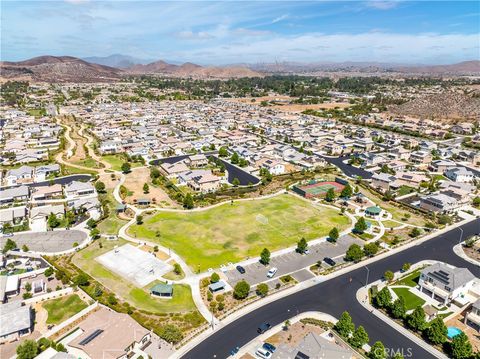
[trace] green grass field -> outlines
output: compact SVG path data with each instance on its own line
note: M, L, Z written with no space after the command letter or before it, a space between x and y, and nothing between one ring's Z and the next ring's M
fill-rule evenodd
M114 155L106 155L102 156L102 160L108 163L112 166L112 169L117 171L121 171L121 168L122 164L126 162L126 158L122 155L120 154L116 154ZM131 168L133 168L141 166L142 164L138 162L130 162Z
M403 297L405 301L405 305L407 310L412 310L416 308L417 306L421 306L426 302L423 299L410 292L409 288L392 288L392 289L399 297Z
M420 276L420 274L421 270L417 270L401 278L393 284L396 285L403 285L411 287L415 287L418 283Z
M62 322L71 317L82 310L88 306L85 302L81 300L77 294L66 296L61 298L48 300L43 303L43 308L47 310L48 313L47 324L58 324Z
M155 313L186 312L196 310L189 285L179 285L175 284L173 288L174 294L172 299L161 299L150 296L149 289L154 283L149 284L143 288L138 287L132 283L111 271L95 260L96 257L113 249L116 245L120 246L128 242L121 240L115 241L99 240L84 249L76 253L73 258L73 263L90 275L119 296L123 298L133 306L139 309ZM100 249L100 241L103 245Z
M316 207L304 200L292 195L282 195L271 198L260 200L229 203L204 211L196 211L180 213L176 212L161 212L150 216L146 216L142 225L134 225L129 228L129 234L138 238L143 238L159 243L174 250L185 259L188 265L195 270L205 270L211 267L217 267L224 263L235 262L249 257L258 256L263 248L267 247L271 251L295 245L303 237L308 240L326 236L333 227L343 230L349 226L350 220L338 211L324 207Z
M117 216L116 209L117 203L113 196L113 190L108 190L106 194L100 194L100 200L104 197L108 200L109 216L101 221L97 226L101 234L118 234L120 228L129 221L122 219Z

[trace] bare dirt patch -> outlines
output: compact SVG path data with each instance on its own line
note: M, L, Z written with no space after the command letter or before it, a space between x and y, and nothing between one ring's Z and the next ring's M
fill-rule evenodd
M178 205L159 187L154 186L151 181L149 168L145 167L133 168L126 178L124 185L131 193L131 195L126 197L126 203L134 203L134 200L143 199L148 199L161 207L178 207ZM149 186L149 193L145 194L143 190L143 187L146 182Z
M312 332L319 335L326 331L320 327L310 324L305 324L298 322L288 327L288 329L284 329L276 333L267 339L266 342L270 343L276 346L280 344L286 344L293 347L298 345L303 338L308 334Z

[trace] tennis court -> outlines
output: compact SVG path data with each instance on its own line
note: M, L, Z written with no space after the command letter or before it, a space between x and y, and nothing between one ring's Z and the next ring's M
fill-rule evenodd
M96 260L113 272L116 273L141 287L143 287L155 280L160 279L162 275L172 270L173 267L160 260L155 256L129 244L126 244L122 246L114 249L96 258Z
M344 185L337 182L331 181L327 181L313 182L313 181L309 184L299 186L295 186L294 191L302 195L306 198L316 197L323 196L327 193L329 189L333 188L334 191L338 193L342 191L344 187Z

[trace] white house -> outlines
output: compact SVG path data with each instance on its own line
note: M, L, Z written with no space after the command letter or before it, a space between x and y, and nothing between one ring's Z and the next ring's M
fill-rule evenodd
M444 175L451 180L455 182L472 182L475 177L475 176L473 172L468 170L464 167L453 167L455 168L450 168L446 170L445 169Z

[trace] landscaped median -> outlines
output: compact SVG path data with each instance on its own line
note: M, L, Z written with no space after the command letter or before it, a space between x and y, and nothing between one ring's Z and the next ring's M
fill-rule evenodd
M229 202L209 209L179 212L171 212L163 211L144 217L141 225L136 224L128 228L128 234L132 237L158 243L173 250L184 259L193 270L201 272L231 262L238 262L247 258L258 256L263 248L267 247L272 251L294 246L303 236L307 241L326 236L333 227L337 227L341 232L350 225L350 219L334 209L324 206L316 206L291 194L282 194L269 198L247 201Z

